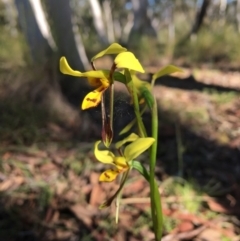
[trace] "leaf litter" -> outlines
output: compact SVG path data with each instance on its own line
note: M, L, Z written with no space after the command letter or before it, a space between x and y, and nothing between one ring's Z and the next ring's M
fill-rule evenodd
M108 209L99 210L98 206L119 187L113 183L106 185L98 182L98 177L103 167L95 161L92 151L92 143L83 143L67 141L72 136L54 123L49 123L48 127L51 132L52 139L45 143L35 143L31 146L9 144L1 146L0 181L1 206L0 213L0 225L6 232L0 230L0 236L7 240L64 240L120 240L152 240L152 236L150 220L149 189L147 183L133 172L129 181L123 193L123 198L120 210L120 220L118 226L114 223L115 205ZM163 241L184 240L204 241L239 240L240 228L239 179L240 165L239 160L240 132L240 99L238 93L222 93L210 91L185 90L163 86L160 84L155 87L155 93L159 100L161 126L159 130L160 140L159 154L158 158L159 164L156 174L159 181L159 189L162 195L164 218L164 234ZM176 122L180 123L182 136L182 155L184 162L183 177L189 180L190 186L176 178L178 168L176 134L175 126ZM228 85L237 89L236 74L223 74L229 77L234 76L233 83L228 77ZM204 82L211 83L211 74L202 77L197 73L197 78L206 78ZM165 184L170 177L174 177L172 183ZM215 72L212 82L216 82L217 77ZM58 139L63 131L62 138Z

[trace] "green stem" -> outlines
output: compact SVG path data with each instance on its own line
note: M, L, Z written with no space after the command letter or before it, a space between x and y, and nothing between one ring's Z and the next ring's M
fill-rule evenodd
M132 96L134 109L135 114L137 121L139 132L140 137L147 137L147 133L145 127L143 123L139 106L139 103L136 88L133 83L131 75L128 69L125 69L125 75L127 80L127 84L126 82L127 87L130 91Z
M114 107L114 82L113 75L116 68L116 66L114 63L111 68L109 76L110 86L110 104L109 115L110 115L109 119L110 127L112 134L113 137L113 123Z
M154 103L152 110L152 136L155 140L155 141L151 147L150 152L150 188L151 208L152 214L153 224L155 235L155 239L156 241L160 241L162 236L163 222L162 209L161 204L161 200L159 192L156 181L155 180L155 175L156 157L157 153L158 135L158 120L157 105L156 100L155 98Z
M107 200L101 205L100 206L99 208L102 209L106 207L109 207L114 199L117 197L122 190L124 186L128 176L130 172L130 167L126 172L125 171L121 180L121 183L118 189L112 197L111 197Z
M114 106L114 84L111 84L110 87L110 128L112 131L113 134L113 122Z

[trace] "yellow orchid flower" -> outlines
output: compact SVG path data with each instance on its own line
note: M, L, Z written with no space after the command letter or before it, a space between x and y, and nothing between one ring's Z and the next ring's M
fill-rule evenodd
M88 81L91 86L96 87L96 89L87 94L84 99L82 103L82 110L90 108L95 107L100 103L101 99L102 96L104 92L109 86L109 79L108 81L109 71L107 70L96 70L84 72L77 71L72 69L69 65L65 57L61 57L60 62L60 71L64 74L65 74L78 77L87 77Z
M65 74L78 77L87 77L88 81L91 86L96 87L96 89L87 94L84 99L82 103L82 109L84 110L90 108L95 107L100 103L101 99L102 96L105 91L110 85L109 76L111 71L107 70L95 70L84 72L77 71L72 69L69 65L65 57L61 57L60 62L60 71L64 74ZM127 51L127 49L116 43L113 43L107 48L96 55L92 58L92 61L105 55L112 54L118 54Z
M116 143L116 147L119 148L123 145L128 142L131 142L131 144L127 145L123 152L123 156L115 156L111 151L105 150L99 150L98 147L101 141L97 141L95 144L94 153L97 160L105 164L109 164L114 166L116 168L112 169L109 169L105 171L100 175L99 180L99 181L108 182L115 180L118 175L128 170L131 166L131 161L137 157L141 154L151 146L155 140L156 139L148 137L146 138L141 138L136 135L137 134L132 133L132 134L128 136L128 137L121 141Z

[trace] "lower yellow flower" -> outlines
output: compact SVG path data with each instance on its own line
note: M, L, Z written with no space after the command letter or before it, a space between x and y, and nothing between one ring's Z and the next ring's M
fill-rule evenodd
M119 148L123 145L128 142L132 142L124 149L123 156L115 156L111 151L105 150L99 150L98 147L101 141L97 141L95 144L94 153L97 160L105 164L109 164L114 166L116 168L112 169L109 169L105 171L100 175L99 180L99 181L110 182L116 179L116 178L119 174L124 172L128 170L131 166L131 161L137 157L141 154L151 146L155 140L156 139L148 137L146 138L139 138L135 133L134 135L133 133L123 140L117 143L116 142L116 147Z

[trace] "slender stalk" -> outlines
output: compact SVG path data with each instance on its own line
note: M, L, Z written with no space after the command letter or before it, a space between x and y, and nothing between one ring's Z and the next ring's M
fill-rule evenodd
M113 74L116 68L116 66L114 63L111 68L109 76L110 86L110 104L109 115L109 119L110 129L113 137L113 123L114 107L114 83Z
M128 69L125 70L125 74L127 81L127 87L131 92L132 97L133 101L134 110L137 121L137 123L139 131L139 135L142 137L147 137L147 133L145 127L143 123L139 106L139 103L136 88L133 83L131 75Z
M151 208L152 214L153 224L155 235L155 239L156 241L160 241L162 236L163 220L161 202L161 200L159 192L156 181L155 180L155 175L156 157L157 153L158 135L158 119L157 106L156 99L154 99L154 104L152 110L152 136L155 140L155 141L151 147L150 152L150 188Z
M110 116L109 118L110 128L112 131L112 135L113 133L113 122L114 106L114 85L113 82L110 86L110 113L109 111Z

